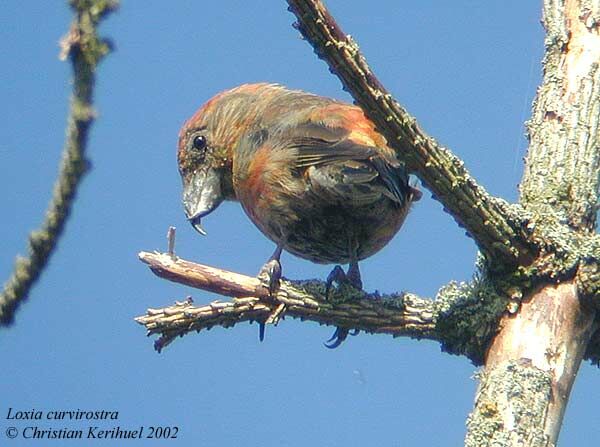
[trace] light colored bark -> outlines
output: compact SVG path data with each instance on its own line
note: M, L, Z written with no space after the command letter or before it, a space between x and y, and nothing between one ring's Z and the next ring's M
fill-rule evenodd
M473 412L468 421L467 446L545 446L556 445L564 413L572 386L589 340L595 328L595 310L583 306L578 296L576 286L571 282L542 288L522 303L520 311L501 320L499 333L494 339L488 352Z
M137 317L136 321L145 326L149 334L162 334L154 346L159 351L177 337L214 326L231 327L243 321L258 321L276 324L281 317L288 316L354 330L398 336L403 335L438 340L437 322L444 300L433 301L408 293L384 296L376 295L369 296L350 287L334 290L328 300L323 295L325 284L320 281L293 281L282 280L273 296L269 295L268 288L257 278L187 261L168 254L141 252L138 257L157 275L169 280L234 298L232 302L215 302L197 307L189 300L161 309L148 309L146 315ZM345 292L353 295L348 297Z
M520 201L523 206L539 214L541 218L555 219L560 223L568 223L573 229L595 232L600 162L600 35L600 3L596 1L574 0L545 0L544 5L544 25L547 30L543 80L534 103L532 119L528 122L528 132L530 140L523 179L520 186L521 197Z
M591 337L596 329L596 311L575 280L562 277L569 257L582 256L584 245L593 240L587 235L595 233L600 160L600 33L600 3L586 0L545 0L543 25L547 31L543 80L534 103L532 119L528 123L530 143L522 182L520 202L531 215L532 238L537 240L541 249L539 258L549 266L544 272L546 285L528 295L517 314L502 318L497 335L489 348L473 413L469 419L466 446L539 446L556 445L570 392ZM574 243L576 236L582 241Z

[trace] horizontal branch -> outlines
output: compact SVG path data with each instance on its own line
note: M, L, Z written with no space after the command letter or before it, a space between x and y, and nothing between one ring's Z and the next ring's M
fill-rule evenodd
M341 287L332 291L328 300L324 298L325 283L316 280L300 281L281 280L279 288L273 296L269 295L268 289L259 279L179 259L171 254L140 252L139 257L158 276L172 281L234 298L231 302L214 302L196 307L190 299L162 309L148 309L146 315L137 317L136 321L146 327L148 335L161 334L154 347L159 351L179 336L215 326L231 327L240 322L249 321L277 323L279 317L288 316L352 330L361 330L367 332L439 340L440 336L436 327L439 310L439 303L408 293L383 295L358 292L351 287Z
M405 163L409 169L417 175L458 222L474 239L483 253L497 262L528 264L533 258L535 249L527 242L527 236L524 232L520 214L504 201L488 194L468 173L461 160L422 131L413 117L408 114L388 92L372 72L354 40L343 32L320 0L288 0L289 8L298 18L297 27L307 41L314 47L316 54L328 64L332 72L338 76L344 87L353 97Z

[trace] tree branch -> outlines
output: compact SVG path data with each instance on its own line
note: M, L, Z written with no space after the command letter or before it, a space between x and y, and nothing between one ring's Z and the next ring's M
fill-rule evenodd
M352 96L406 164L424 183L457 221L474 239L481 250L489 259L510 264L527 264L533 259L536 250L528 241L520 213L501 199L490 196L482 187L478 185L465 168L462 161L422 131L413 117L409 115L387 91L372 72L355 42L342 31L320 0L287 0L291 11L298 19L297 27L304 37L314 48L317 55L327 62L332 72L338 76L344 87Z
M516 316L505 316L500 323L500 330L489 348L473 412L468 420L467 446L554 446L557 442L567 402L582 359L585 355L597 364L599 343L597 312L593 304L597 301L598 263L595 232L600 161L600 34L600 7L597 2L582 0L544 0L544 25L547 31L543 81L534 104L533 116L528 126L530 142L521 188L521 202L533 216L530 226L536 228L532 236L545 246L539 258L550 255L548 282L526 296ZM569 257L575 260L570 278L557 280Z
M178 336L216 326L231 327L243 321L256 321L277 324L279 319L287 315L292 317L351 330L434 340L440 342L442 350L451 354L464 355L477 365L482 363L486 350L497 331L498 322L504 313L515 313L515 303L496 293L486 276L477 274L470 283L450 282L439 290L434 300L425 299L411 293L371 294L343 285L330 291L329 298L325 299L325 282L317 280L294 281L282 279L274 295L269 295L267 285L257 278L227 271L177 258L173 253L141 252L138 257L158 276L172 281L234 298L231 302L214 302L196 307L190 298L167 308L148 309L147 314L134 319L147 328L148 335L161 334L154 346L159 352ZM169 246L173 245L173 233L170 232Z
M225 303L216 301L202 306L194 306L190 299L162 309L149 309L146 315L137 317L136 321L146 327L149 335L160 333L160 337L154 345L158 352L177 337L193 331L198 331L216 326L231 327L240 322L253 321L276 323L282 315L309 320L324 324L375 333L389 334L395 337L400 335L437 340L441 339L436 326L440 310L439 303L408 293L387 295L369 294L357 291L351 287L342 287L331 292L329 300L324 299L325 283L316 280L300 281L282 280L276 294L271 297L266 286L259 279L179 259L169 254L142 252L138 256L157 276L193 287L232 297L234 301Z
M591 336L598 326L594 321L595 312L583 305L578 296L576 287L572 282L544 287L533 294L516 315L503 318L502 329L495 338L487 354L485 371L482 375L474 410L468 421L468 432L465 445L469 447L492 446L514 446L521 445L545 447L556 445L565 409L574 380Z
M28 258L17 257L13 273L6 282L0 297L0 325L9 325L14 319L14 314L19 306L26 298L31 288L41 274L56 246L70 213L78 187L88 168L88 163L85 157L88 133L95 115L92 102L95 79L95 70L99 62L111 50L108 42L99 38L96 29L102 19L117 7L117 0L71 0L70 4L76 15L69 32L61 42L61 59L71 58L74 74L74 82L67 127L67 135L58 177L54 186L53 193L41 228L32 232L29 237Z
M543 22L547 35L545 40L544 77L534 103L532 119L528 122L528 132L530 141L523 179L520 186L521 202L527 208L534 209L542 215L554 215L561 223L567 223L575 229L593 232L596 225L597 201L599 184L600 156L600 44L600 8L596 2L586 2L545 0Z

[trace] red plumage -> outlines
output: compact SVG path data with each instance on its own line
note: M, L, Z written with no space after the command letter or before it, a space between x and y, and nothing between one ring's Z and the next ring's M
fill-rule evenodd
M280 247L302 258L319 263L348 263L355 267L358 275L357 262L374 254L387 244L400 228L412 202L420 198L420 192L411 186L403 164L397 159L394 152L358 107L330 99L269 84L247 84L219 94L206 103L183 126L179 139L178 160L184 188L184 205L188 218L199 231L201 218L213 211L222 200L237 200L258 229Z

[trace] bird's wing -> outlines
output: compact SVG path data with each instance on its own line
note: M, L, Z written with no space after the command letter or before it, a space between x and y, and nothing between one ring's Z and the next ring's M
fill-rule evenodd
M408 184L408 176L404 167L397 159L388 156L376 147L358 143L349 138L347 129L328 127L313 123L308 123L283 132L282 138L287 148L295 150L295 167L307 169L312 181L318 182L321 187L325 187L344 195L362 196L366 200L370 200L383 194L403 206L411 198L412 189Z
M385 196L395 200L384 185L379 180L379 174L372 167L365 163L349 160L315 166L311 166L306 169L306 174L312 186L311 191L331 200L341 201L358 205L367 205L378 201Z

